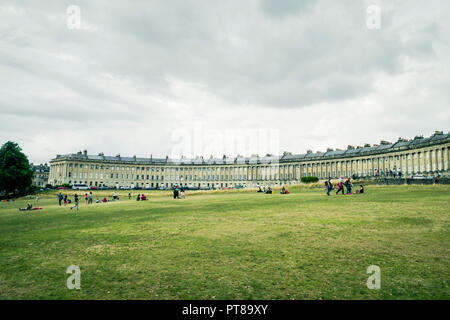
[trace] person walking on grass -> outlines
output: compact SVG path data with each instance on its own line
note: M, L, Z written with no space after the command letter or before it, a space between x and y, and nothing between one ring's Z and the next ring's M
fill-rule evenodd
M184 199L185 195L185 191L183 187L181 187L180 190L181 198Z
M68 195L64 195L64 206L68 205L67 204L67 199L68 201L67 196Z
M58 198L58 202L60 207L62 204L63 196L61 192L59 192L57 196Z
M93 195L91 191L88 198L88 204L92 204L93 202Z
M85 203L87 206L88 202L88 195L89 194L85 193Z
M178 186L175 186L174 190L173 191L173 195L174 199L178 199L179 197L179 190Z
M79 199L78 201L78 196L76 193L74 196L74 204L71 208L70 206L71 211L75 206L78 212L79 209L79 205L78 203Z
M128 195L130 201L131 198L131 193L130 191Z
M336 195L340 193L339 192L343 191L342 192L342 195L344 195L344 193L343 182L341 181L342 179L338 182L338 191L337 189Z
M331 182L331 178L327 178L329 179L325 182L325 185L327 189L327 195L329 196L331 191L333 188L333 186Z
M346 194L351 194L352 188L351 178L348 178L344 184L346 188Z

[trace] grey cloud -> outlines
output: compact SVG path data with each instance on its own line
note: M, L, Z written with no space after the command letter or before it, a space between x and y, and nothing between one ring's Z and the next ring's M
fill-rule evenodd
M408 110L405 122L419 126L416 120L422 113L419 106L433 99L433 109L442 116L435 123L449 118L443 110L450 100L447 88L450 84L449 65L448 17L450 4L431 0L425 7L421 1L374 2L382 7L382 26L380 30L368 30L365 24L366 7L373 2L309 0L305 1L136 1L131 4L107 1L55 1L42 2L30 1L10 1L0 6L0 112L1 138L27 136L33 129L20 126L21 122L58 121L57 129L79 127L97 136L89 147L115 150L117 145L106 138L117 128L120 132L120 141L134 140L136 132L140 132L156 152L167 153L170 128L191 123L198 118L215 127L235 126L237 112L251 125L270 123L277 114L284 114L275 124L283 128L283 122L296 123L316 105L328 105L331 110L368 98L383 112ZM81 6L82 23L90 28L69 31L66 26L66 7L73 4ZM314 133L308 143L326 143L316 138L324 124L320 120L316 127L304 129ZM373 129L383 130L393 125L388 119L379 119L384 124L372 124ZM380 88L380 76L392 82L392 88ZM56 132L49 128L40 136L43 142ZM410 95L421 104L405 104L405 95ZM408 89L394 90L397 85ZM102 134L95 128L105 128ZM426 131L430 126L421 125Z
M294 15L299 13L303 13L313 6L317 1L315 0L305 0L301 1L293 0L286 0L282 1L272 0L261 0L261 6L264 12L269 15L280 17L287 15Z

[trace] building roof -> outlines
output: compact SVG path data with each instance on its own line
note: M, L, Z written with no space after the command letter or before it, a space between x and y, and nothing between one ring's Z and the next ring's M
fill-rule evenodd
M41 164L37 165L31 164L31 167L34 172L40 172L44 173L47 172L47 174L50 170L50 167L46 164Z
M183 165L202 164L211 165L234 164L273 164L289 162L313 160L322 160L346 157L352 157L362 155L383 153L411 149L428 145L438 144L450 141L450 133L445 134L441 132L437 132L431 136L426 138L419 136L409 140L400 138L397 142L393 143L383 141L378 145L359 147L354 148L349 146L348 150L331 150L324 152L309 152L305 154L295 154L285 153L281 156L277 156L269 155L260 157L256 155L245 157L239 156L234 158L230 157L214 158L205 158L201 157L191 158L172 159L168 158L153 158L155 157L146 158L114 156L106 156L101 153L97 155L88 155L86 151L73 154L59 155L51 161L62 159L70 159L84 161L91 161L126 162L145 165L152 164L166 164ZM41 168L40 166L35 166Z

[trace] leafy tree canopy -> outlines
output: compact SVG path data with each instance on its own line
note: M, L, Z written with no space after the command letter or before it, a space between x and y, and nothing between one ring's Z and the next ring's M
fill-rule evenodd
M5 191L7 194L12 192L14 195L17 191L22 192L27 191L31 186L34 173L30 166L27 156L22 151L16 142L7 141L0 149L0 190Z

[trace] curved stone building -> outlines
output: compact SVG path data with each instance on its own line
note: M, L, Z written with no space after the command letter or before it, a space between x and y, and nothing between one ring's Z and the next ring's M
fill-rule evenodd
M200 157L193 159L145 158L113 156L106 156L102 153L88 156L87 151L64 155L59 155L50 162L49 184L55 185L80 183L98 187L121 188L169 188L175 185L181 185L189 187L216 188L271 186L297 184L303 176L316 176L321 179L352 176L371 177L393 170L400 170L405 178L417 174L435 174L440 171L444 175L449 175L449 163L450 133L445 134L437 130L431 137L417 136L413 139L400 139L393 143L382 141L377 145L349 146L346 150L330 149L325 152L298 154L286 153L282 156L250 157L229 158L225 156L221 159L214 158L206 159Z

